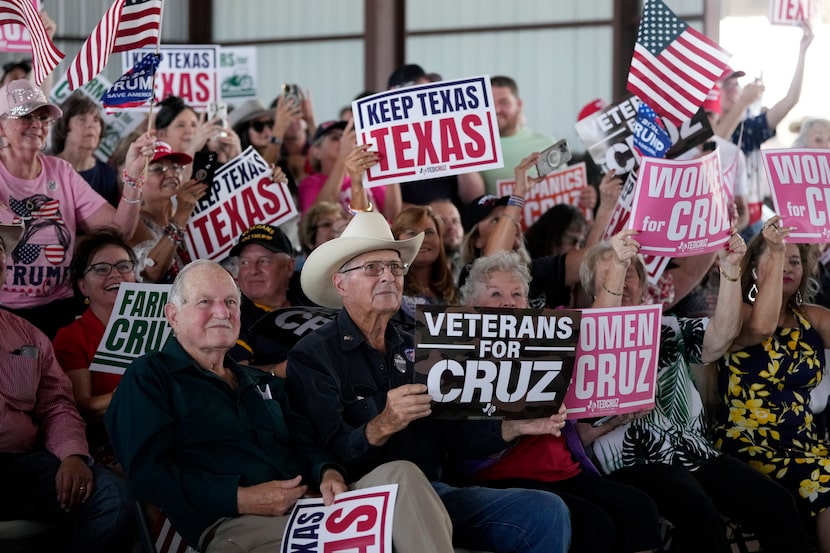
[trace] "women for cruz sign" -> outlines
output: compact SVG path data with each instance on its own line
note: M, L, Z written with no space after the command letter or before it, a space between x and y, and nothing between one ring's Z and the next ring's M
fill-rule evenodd
M794 242L815 243L823 243L830 240L830 150L806 149L784 149L780 150L764 150L762 154L776 212L781 215L786 226L796 227L790 234Z

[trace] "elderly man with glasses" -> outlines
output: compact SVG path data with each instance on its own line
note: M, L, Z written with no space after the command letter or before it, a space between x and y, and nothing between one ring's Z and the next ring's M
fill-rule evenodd
M456 546L501 553L514 552L567 552L570 539L570 516L564 502L554 494L532 490L499 490L476 487L456 488L442 481L445 460L482 457L504 450L522 434L558 434L564 421L561 415L527 421L443 421L430 418L430 399L424 384L414 384L414 351L411 337L388 324L401 305L404 275L420 248L424 233L405 240L395 240L382 214L358 211L341 236L323 244L310 253L301 273L302 288L312 301L329 308L343 308L334 320L304 338L289 352L287 372L290 402L314 424L319 442L354 476L362 476L384 462L407 460L418 466L432 483L453 522L453 541Z

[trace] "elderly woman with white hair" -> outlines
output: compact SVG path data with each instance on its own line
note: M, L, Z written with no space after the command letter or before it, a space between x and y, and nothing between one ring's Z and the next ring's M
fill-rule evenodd
M470 478L476 484L499 488L524 488L548 491L561 496L571 512L572 539L569 551L573 553L602 551L613 552L653 551L660 547L657 507L648 495L634 487L603 478L586 454L572 422L567 420L559 435L522 436L517 444L503 452L500 456L465 465ZM511 251L499 251L491 255L479 258L473 263L462 291L465 304L469 306L524 309L528 307L528 294L531 274L519 254ZM565 414L564 405L559 412Z

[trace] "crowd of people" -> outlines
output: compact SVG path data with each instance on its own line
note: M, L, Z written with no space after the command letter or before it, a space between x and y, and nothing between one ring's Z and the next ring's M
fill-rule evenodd
M365 171L382 160L367 144L356 144L353 120L316 121L309 91L277 96L268 108L253 99L231 111L227 124L200 113L177 96L164 99L153 115L152 130L125 138L108 164L94 157L105 128L99 105L77 93L57 107L25 77L28 64L8 66L0 94L0 357L0 519L49 519L60 526L60 550L129 552L137 535L135 503L163 514L188 544L203 552L277 550L295 501L311 493L330 505L339 492L398 483L392 538L396 552L450 552L456 547L492 552L636 552L661 550L661 518L674 526L674 542L681 551L728 552L727 521L755 535L765 552L830 551L830 449L816 427L809 394L824 378L824 340L830 340L830 310L814 302L823 269L817 245L793 244L785 218L760 219L764 198L760 148L798 100L811 31L806 28L788 95L761 114L747 113L764 91L759 82L740 86L744 72L727 70L704 104L725 171L729 166L734 229L722 251L672 261L658 286L649 287L635 229L603 239L624 184L612 170L588 184L574 205L554 205L523 232L524 201L544 177L533 175L539 154L556 140L526 123L518 84L507 75L490 78L505 168L382 187L363 187ZM567 419L565 406L551 416L522 420L447 420L431 417L433 400L415 373L413 329L419 306L466 306L484 308L611 308L663 303L655 404L651 409L596 421ZM211 150L226 164L251 145L271 168L271 186L286 186L301 216L279 226L256 223L239 235L226 261L196 260L186 246L187 224L210 188L191 170L195 155ZM124 282L171 284L164 315L174 332L161 349L141 356L123 375L89 370ZM257 323L282 309L307 309L330 318L326 324L290 342L257 331ZM829 148L830 120L812 117L801 122L794 148ZM389 89L441 80L416 65L405 65L389 78ZM501 178L515 182L510 196L495 195ZM681 154L692 159L708 149L703 144Z

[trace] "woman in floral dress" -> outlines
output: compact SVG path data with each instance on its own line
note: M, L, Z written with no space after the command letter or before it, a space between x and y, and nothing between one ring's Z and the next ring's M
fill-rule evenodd
M791 229L780 226L780 217L774 217L767 222L762 232L750 243L742 272L742 286L745 299L742 332L720 364L718 387L722 402L717 414L717 422L714 432L716 446L780 482L793 493L804 516L815 519L820 552L830 551L830 457L827 443L818 437L810 408L810 392L821 381L824 362L824 344L830 342L830 309L804 302L811 276L815 274L817 249L807 244L787 244L783 239Z

